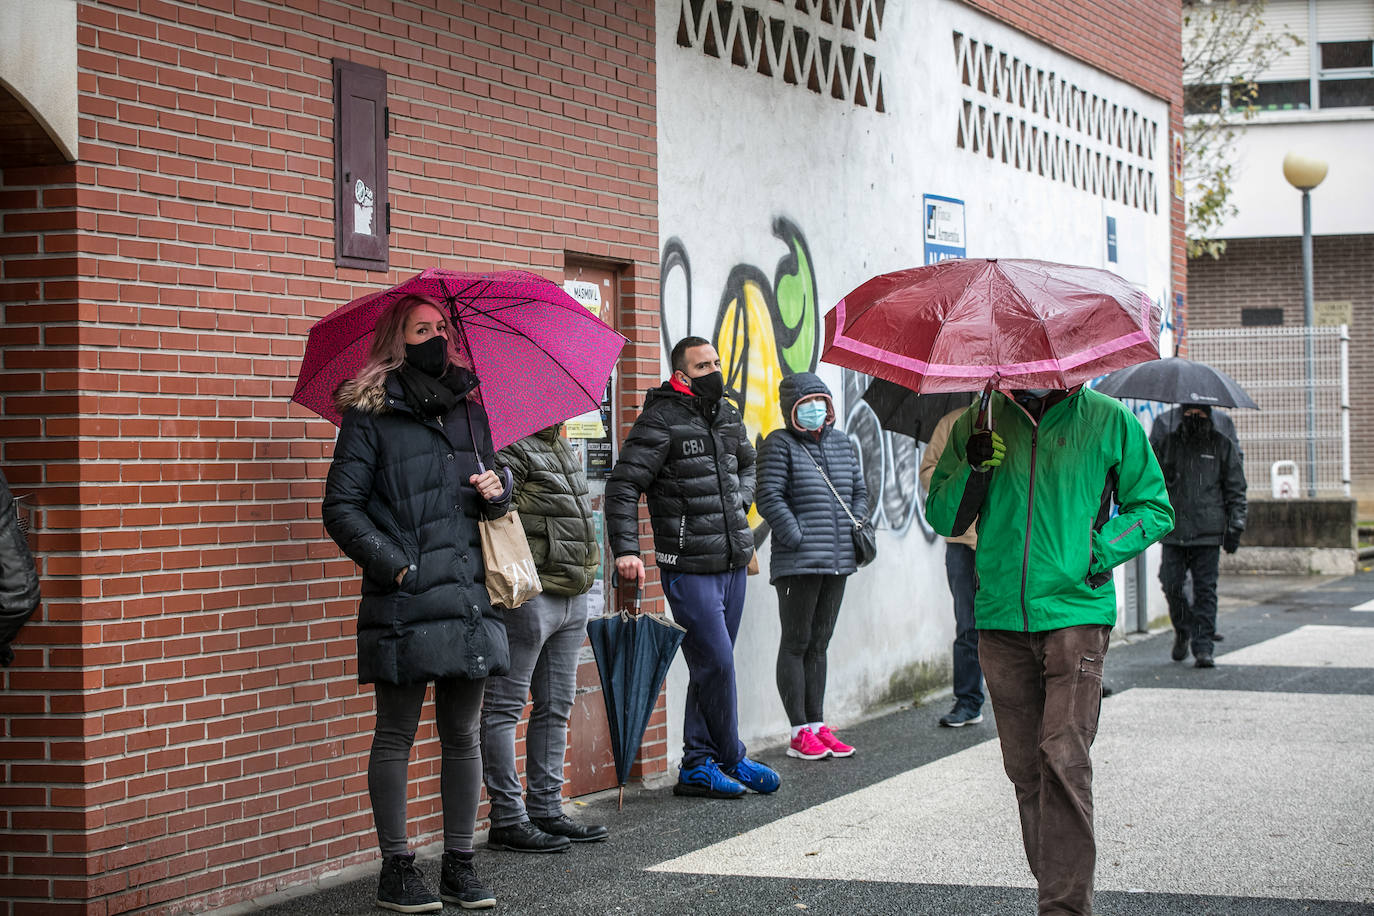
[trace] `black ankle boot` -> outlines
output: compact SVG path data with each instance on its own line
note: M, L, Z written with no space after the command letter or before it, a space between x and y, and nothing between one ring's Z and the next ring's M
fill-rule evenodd
M496 906L496 898L492 890L483 885L476 873L473 865L474 853L470 851L448 850L443 854L440 896L443 901L456 904L465 909L484 909Z
M402 913L418 913L442 911L442 902L425 884L421 873L414 863L414 853L404 853L385 858L382 865L375 905L381 908Z

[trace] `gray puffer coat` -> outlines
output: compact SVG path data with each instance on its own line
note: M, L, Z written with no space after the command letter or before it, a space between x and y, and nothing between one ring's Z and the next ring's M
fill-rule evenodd
M756 507L772 529L773 546L770 564L770 581L797 575L849 575L857 570L852 535L853 526L817 467L818 462L856 519L863 520L868 512L867 493L857 456L846 434L834 428L835 414L832 402L826 423L817 434L798 427L794 410L801 399L819 393L831 402L830 390L818 376L804 371L787 377L780 383L779 394L786 427L769 433L760 447Z
M512 472L515 490L515 502L544 591L552 595L573 596L587 592L594 582L600 558L587 481L580 463L556 425L519 440L498 452L497 462L508 466Z
M478 517L499 517L508 511L509 495L487 504L467 480L478 471L474 435L489 468L494 457L486 414L480 404L462 398L443 420L425 420L408 407L393 373L383 385L365 389L346 383L337 400L344 414L325 488L322 513L325 530L364 573L357 631L359 681L411 685L445 677L479 678L508 671L509 653L504 619L488 602ZM461 369L469 391L477 385L476 376ZM407 572L398 586L395 576L403 568Z

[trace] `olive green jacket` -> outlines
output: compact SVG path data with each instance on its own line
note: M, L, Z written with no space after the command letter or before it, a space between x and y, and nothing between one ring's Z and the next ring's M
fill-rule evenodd
M545 592L555 595L572 596L586 593L593 584L600 563L600 551L596 536L587 481L579 461L556 425L506 446L497 453L497 464L509 466L515 487L514 504L519 514Z
M1117 612L1111 569L1158 541L1174 527L1174 517L1162 473L1139 420L1121 402L1088 389L1079 389L1046 410L1038 425L1016 402L999 393L993 395L994 427L1007 445L1002 466L983 472L974 471L966 459L966 444L976 418L976 404L957 420L933 474L926 505L927 520L938 533L949 536L976 512L977 528L975 617L978 628L1035 632L1086 624L1115 625Z

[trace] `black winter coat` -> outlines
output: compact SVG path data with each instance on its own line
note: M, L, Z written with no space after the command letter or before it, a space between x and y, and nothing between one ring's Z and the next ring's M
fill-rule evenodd
M716 573L745 567L753 554L753 535L746 516L754 495L756 456L737 408L725 399L713 402L681 393L668 382L649 392L642 412L627 437L606 488L606 520L614 556L639 555L638 508L640 493L647 493L657 565L686 573Z
M552 595L573 596L587 592L594 583L600 558L587 481L580 463L565 439L560 435L558 425L518 440L497 453L497 462L509 467L513 476L516 505L544 591Z
M769 567L770 582L786 576L807 575L849 575L857 570L852 533L853 525L817 468L818 462L856 519L863 520L868 512L867 492L857 456L847 436L835 427L833 406L819 437L795 425L795 407L802 398L820 393L830 398L829 388L813 373L795 373L780 384L780 403L787 426L769 433L759 449L757 508L772 530L773 546Z
M1201 439L1190 438L1180 426L1165 434L1157 423L1151 430L1151 442L1162 470L1175 514L1175 527L1161 542L1177 546L1205 546L1220 545L1228 528L1243 532L1247 518L1246 480L1239 449L1232 440L1214 427Z
M0 665L8 666L14 656L10 645L39 604L39 582L34 562L24 533L20 530L15 502L4 477L0 474Z
M357 636L359 681L363 683L383 682L401 685L454 676L475 679L508 671L509 653L503 618L489 605L477 518L504 516L510 499L487 505L467 480L478 471L468 410L488 468L494 457L486 415L480 404L463 398L444 420L424 420L408 408L393 375L381 386L364 390L345 385L338 400L344 413L323 500L323 522L330 536L361 569L363 577ZM402 568L408 572L398 587L394 577ZM468 375L468 390L476 386L476 376Z

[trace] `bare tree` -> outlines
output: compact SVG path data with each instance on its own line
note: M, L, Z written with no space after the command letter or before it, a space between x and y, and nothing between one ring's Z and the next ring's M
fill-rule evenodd
M1302 43L1295 34L1264 29L1267 0L1183 0L1183 62L1186 126L1185 183L1188 190L1186 209L1187 252L1190 259L1206 255L1217 259L1225 249L1225 240L1210 237L1213 232L1237 211L1231 200L1234 151L1239 127L1256 114L1260 77L1276 62Z

